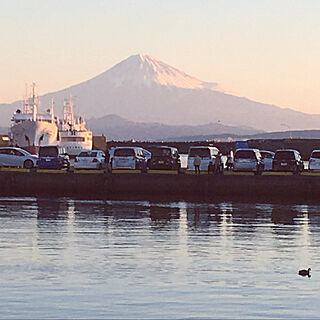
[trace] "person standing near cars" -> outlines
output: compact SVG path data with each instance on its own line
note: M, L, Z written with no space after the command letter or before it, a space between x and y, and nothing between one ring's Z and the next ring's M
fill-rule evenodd
M233 161L234 157L233 153L233 149L231 149L228 155L226 165L228 171L231 171L233 166Z
M110 158L110 153L108 148L107 146L105 153L105 160L106 164L109 164Z
M106 172L110 172L111 171L110 162L110 152L108 147L106 147L105 154L105 168Z
M217 174L222 173L222 169L221 156L222 156L221 152L219 152L216 157L215 161L214 166L213 174Z
M195 159L194 157L194 162L195 174L200 174L200 170L201 158L199 155L196 155Z

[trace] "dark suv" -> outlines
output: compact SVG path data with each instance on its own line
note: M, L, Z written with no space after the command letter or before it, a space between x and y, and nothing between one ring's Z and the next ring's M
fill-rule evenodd
M280 171L291 172L294 174L299 174L303 171L304 167L304 165L300 155L299 151L292 149L282 149L276 151L272 164L272 170L275 171Z
M147 149L150 150L152 154L150 159L149 159L147 164L149 169L159 169L176 170L180 171L181 167L181 164L179 154L177 148L165 146L154 146Z
M38 168L41 169L62 169L64 168L69 169L70 165L69 157L66 152L64 148L60 146L44 146L39 148L39 157Z

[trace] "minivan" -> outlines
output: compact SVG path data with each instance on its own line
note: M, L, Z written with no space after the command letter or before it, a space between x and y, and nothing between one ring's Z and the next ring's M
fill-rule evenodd
M219 153L219 149L215 147L209 146L192 146L189 148L188 157L188 163L187 170L195 170L194 165L194 160L196 156L199 156L201 159L200 167L200 171L208 171L208 172L212 171L214 166L216 157Z
M151 152L151 157L148 161L148 168L151 169L155 169L176 170L180 171L181 167L181 163L179 154L177 148L168 146L153 146L149 148L148 148Z
M312 171L320 171L320 150L313 150L309 159L309 170Z
M64 148L60 146L40 146L39 151L39 157L38 168L41 169L69 169L70 165L70 162L69 157Z
M275 156L274 157L272 167L273 165L273 171L280 171L291 172L294 174L299 174L303 171L304 167L304 165L300 155L299 151L292 149L280 149L275 152Z
M262 157L259 150L257 149L252 148L248 148L244 149L237 149L234 156L233 169L233 171L245 171L254 172L254 174L259 175L262 173L264 166L263 162Z
M130 169L145 170L147 167L147 163L145 153L143 148L139 147L115 147L113 150L113 155L110 161L111 161L111 168L114 169Z

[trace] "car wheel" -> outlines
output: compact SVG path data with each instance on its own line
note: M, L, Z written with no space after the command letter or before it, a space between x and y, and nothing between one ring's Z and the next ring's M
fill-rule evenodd
M24 163L23 167L27 169L30 169L34 167L32 166L34 166L32 161L30 160L26 160Z

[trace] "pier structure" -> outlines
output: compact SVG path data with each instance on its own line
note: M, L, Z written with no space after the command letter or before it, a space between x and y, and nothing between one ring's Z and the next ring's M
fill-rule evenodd
M205 174L201 175L185 174L139 173L104 173L103 171L79 173L55 172L0 171L0 196L33 196L66 197L113 198L139 198L158 197L162 199L170 198L183 199L187 200L192 198L209 200L220 199L229 200L235 198L247 201L255 199L270 200L289 200L320 201L320 175L267 175L258 176L242 174L218 175Z

